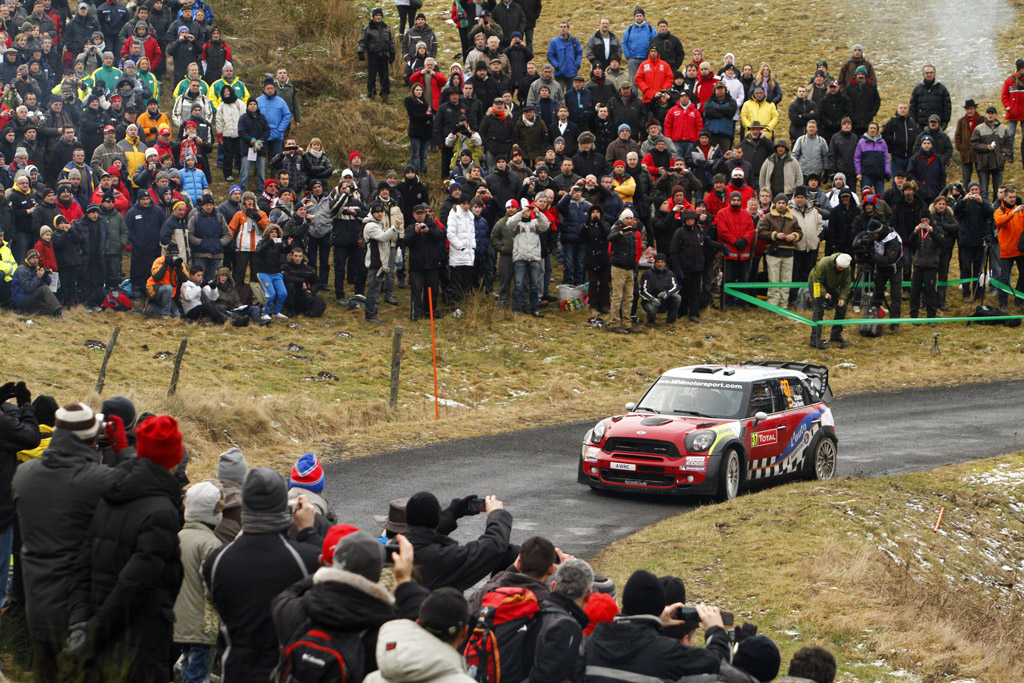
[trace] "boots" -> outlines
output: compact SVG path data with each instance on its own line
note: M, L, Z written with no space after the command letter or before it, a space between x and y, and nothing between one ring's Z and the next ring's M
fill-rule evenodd
M820 327L813 327L811 333L809 344L809 346L814 349L823 350L828 348L828 343L822 340Z

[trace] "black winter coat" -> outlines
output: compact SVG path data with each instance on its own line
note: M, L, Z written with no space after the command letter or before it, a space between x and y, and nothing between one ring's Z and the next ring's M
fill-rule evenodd
M954 214L960 223L958 238L961 246L974 247L981 247L984 243L984 237L992 235L992 227L990 222L992 218L994 210L988 200L983 198L981 202L964 198L955 205Z
M358 680L377 669L375 652L379 628L388 621L399 618L414 620L418 618L419 608L429 593L423 586L410 582L397 586L394 597L381 586L353 573L332 567L322 567L314 574L288 587L271 602L271 610L274 624L281 646L285 647L298 635L312 627L321 628L337 633L363 633L363 670L359 671L346 668L347 677Z
M790 122L789 132L791 144L795 142L805 131L807 122L818 117L818 105L809 97L802 99L796 98L790 105L788 109L788 115Z
M281 267L286 248L283 240L279 243L271 239L263 239L258 244L256 248L255 255L257 273L276 274L281 272Z
M11 403L0 404L0 528L12 523L15 516L15 507L11 492L11 482L18 463L17 452L22 450L36 448L40 442L38 423L31 402L17 408Z
M445 251L445 235L438 221L428 218L424 221L428 229L427 233L420 233L416 231L414 221L406 222L403 244L408 248L408 267L410 271L420 271L441 268L447 261L447 255Z
M914 87L909 103L910 109L909 115L918 125L922 129L927 127L929 117L934 114L939 116L941 127L945 128L951 120L951 99L948 89L940 82L934 80L929 84L923 81Z
M852 105L849 98L841 92L834 94L826 94L819 104L818 120L819 124L819 133L827 140L840 131L842 118L852 115Z
M83 550L79 553L70 599L69 624L89 622L90 651L95 655L89 667L92 672L101 672L106 668L129 669L124 680L157 681L166 678L173 634L174 605L183 577L177 533L181 528L181 485L171 472L144 458L135 458L124 462L117 468L123 475L106 488L96 509ZM126 662L125 650L135 656Z
M851 117L855 131L859 134L867 129L869 123L874 120L880 106L880 97L876 85L870 81L863 84L853 83L846 87L845 94L850 98L851 106Z
M363 227L362 220L366 215L367 211L359 196L358 192L354 191L350 194L341 193L336 190L331 193L330 213L332 217L332 246L354 246L361 236ZM355 213L348 213L350 209Z
M204 564L202 571L204 580L210 591L222 623L219 644L224 648L222 678L227 681L267 681L278 660L278 639L268 606L283 590L304 579L317 569L320 548L311 543L289 541L282 532L242 533L233 542L214 551Z
M509 156L512 149L514 128L515 123L512 117L508 115L502 120L495 116L489 108L480 125L479 133L485 150L496 156L500 155Z
M503 209L509 199L518 199L519 192L521 185L518 175L506 167L504 172L495 170L490 173L487 178L487 185L496 203Z
M507 554L512 523L512 514L505 510L497 510L487 516L485 531L477 540L462 544L437 530L419 526L408 526L405 536L414 546L416 563L421 572L423 584L430 589L450 586L464 592L480 580L503 567L499 565Z
M844 253L851 254L853 241L856 234L855 222L860 211L852 199L849 208L844 207L842 203L833 208L829 216L828 223L823 232L823 238L825 242L825 256L835 253Z
M920 222L920 218L927 210L927 204L916 193L913 201L908 203L903 196L893 202L891 206L893 212L890 221L890 225L897 233L905 245L909 245L909 239L914 229Z
M623 223L617 221L609 232L608 240L610 245L609 252L610 262L612 266L630 270L635 270L639 259L641 240L639 232L639 224L632 229L627 229Z
M53 246L59 270L64 268L82 265L83 259L80 253L86 249L88 244L81 230L73 227L66 231L55 230L53 236Z
M914 143L920 131L919 127L910 116L904 117L895 114L883 127L881 134L887 144L890 154L895 157L910 157L914 149Z
M827 158L829 172L833 174L841 172L849 179L856 179L856 169L854 163L854 157L859 138L853 131L847 132L841 131L832 136L828 143L829 147Z
M308 149L302 156L303 160L305 173L307 178L306 189L312 189L312 181L317 180L323 181L325 190L329 189L327 183L334 171L332 162L324 151L319 157L314 156Z
M584 647L583 656L586 667L605 667L671 681L690 675L719 672L721 662L728 662L730 657L729 637L721 627L713 627L706 632L706 648L686 647L676 639L662 635L658 617L642 615L617 619L611 623L599 623ZM622 679L587 673L587 683L605 683Z
M407 133L410 139L419 140L428 140L432 138L433 113L429 112L429 107L427 102L409 95L405 98L404 103L409 120L407 129Z
M535 634L534 657L529 679L530 683L545 683L553 681L580 681L584 679L579 655L583 637L582 631L589 623L589 619L585 612L577 604L560 593L555 592L542 602L540 611L535 619Z
M243 155L247 153L251 141L256 140L260 140L266 143L270 135L270 130L269 125L264 115L258 111L254 114L247 111L239 117L238 126L238 135L243 149L242 151ZM268 153L265 145L257 154L264 156Z
M690 227L684 225L676 229L671 239L671 246L669 251L670 267L673 271L682 273L689 272L703 271L705 266L704 239L704 231L698 223Z
M21 557L29 630L34 639L47 642L61 642L68 629L69 596L75 559L79 556L102 492L116 480L124 476L124 471L99 465L97 451L65 429L55 430L48 447L40 458L27 461L17 469L11 487L17 508L22 540Z
M395 56L395 42L390 28L382 22L371 21L364 28L358 42L358 53L387 58L389 61L393 61Z
M610 233L610 225L601 217L597 220L589 219L582 228L585 244L584 264L586 269L596 270L610 266L608 238Z

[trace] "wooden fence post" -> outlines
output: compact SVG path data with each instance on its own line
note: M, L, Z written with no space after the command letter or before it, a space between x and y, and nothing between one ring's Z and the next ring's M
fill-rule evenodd
M186 336L182 340L175 358L174 363L173 371L170 384L167 395L172 396L175 394L177 387L182 359L186 349L188 340Z
M97 394L101 394L104 387L107 364L116 343L120 330L120 326L116 326L108 343L104 355L99 372L95 390Z
M392 344L391 365L390 398L389 407L393 409L397 406L400 373L401 355L401 345L403 334L403 328L400 326L394 328Z

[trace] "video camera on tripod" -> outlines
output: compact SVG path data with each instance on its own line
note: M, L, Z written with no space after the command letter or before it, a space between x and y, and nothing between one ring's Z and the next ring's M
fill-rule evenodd
M875 236L871 232L865 231L855 236L851 248L851 255L855 263L862 266L874 266Z

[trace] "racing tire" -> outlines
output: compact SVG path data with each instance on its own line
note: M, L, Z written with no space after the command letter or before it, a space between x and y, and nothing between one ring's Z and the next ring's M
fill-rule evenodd
M804 475L808 479L814 481L824 481L832 479L835 475L837 460L837 445L836 440L828 436L822 436L817 442L810 457L806 459Z
M578 464L577 483L584 484L588 486L590 490L596 490L591 481L590 477L585 474L582 465L582 459L580 459Z
M743 472L740 455L735 449L730 449L723 454L718 473L717 491L715 497L718 502L724 502L735 499L739 493L743 478Z

